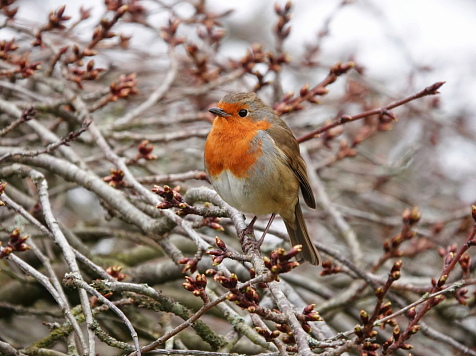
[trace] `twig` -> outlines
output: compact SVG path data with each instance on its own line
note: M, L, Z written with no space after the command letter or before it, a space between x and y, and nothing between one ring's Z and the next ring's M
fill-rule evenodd
M169 100L173 101L183 99L184 96L198 96L206 94L212 90L225 84L233 81L243 76L246 72L245 70L240 68L233 71L227 74L222 76L215 80L207 83L198 87L192 88L185 88L181 90L177 90L176 94L170 96Z
M157 350L152 350L148 352L149 354L166 355L182 355L186 356L190 355L195 356L193 355L200 356L246 356L247 354L232 353L224 352L212 352L208 351L190 350L163 350L159 349ZM272 353L261 353L255 356L279 356L280 354L276 352Z
M95 140L97 144L104 153L106 158L115 164L118 169L122 170L125 179L137 193L143 196L146 201L155 206L159 204L161 201L158 196L153 193L138 182L132 174L125 163L110 147L96 125L92 122L89 129L89 132ZM209 245L198 235L189 222L184 220L171 211L166 210L162 212L167 218L183 228L196 244L199 249L205 251ZM67 98L71 100L78 111L80 112L79 119L83 120L92 121L91 115L88 111L84 102L70 90L64 87L64 93ZM51 85L58 82L50 81L47 82ZM144 225L140 224L139 227L143 229ZM127 211L127 215L130 215L130 211Z
M73 272L65 275L65 280L70 281L74 285L82 290L84 290L97 297L101 302L105 304L120 317L128 328L131 334L136 350L138 356L141 356L141 349L139 343L137 334L134 328L131 323L122 311L95 289L90 286L85 282L82 279L78 274Z
M207 129L185 130L181 130L181 131L162 134L142 134L134 133L126 131L122 132L112 132L109 136L114 139L119 140L127 140L142 141L147 140L152 143L163 142L179 141L187 139L194 137L203 138L207 137L211 129Z
M99 340L100 340L110 346L113 347L123 350L127 352L131 352L135 350L135 347L132 346L126 343L127 342L120 341L116 339L110 335L100 327L98 323L97 322L94 326L94 331Z
M341 235L347 243L352 256L352 258L356 266L361 266L363 262L363 255L360 244L354 231L352 228L343 217L341 213L334 207L327 194L323 184L315 170L313 161L309 155L306 148L302 145L301 149L301 153L308 167L308 175L314 189L315 188L320 206L325 211L332 217Z
M139 127L152 126L156 128L162 126L166 126L178 124L182 124L194 122L199 121L207 121L210 117L210 113L206 112L199 112L195 113L190 113L175 115L172 117L168 116L152 117L143 118L139 117L134 119L126 124L114 126L111 130L118 131L125 130L130 128ZM100 126L101 130L104 131L111 129L109 126ZM84 96L82 100L85 100Z
M52 266L51 265L50 261L41 251L36 245L34 241L30 237L29 244L32 250L45 267L48 272L50 278L56 290L63 301L63 305L67 308L67 312L70 313L69 308L68 301L61 285ZM31 223L35 226L39 228L45 235L53 238L53 234L22 207L12 200L4 193L2 195L2 200L5 204L5 205L21 214L25 218ZM83 335L79 327L74 329L77 334L79 331L78 337L81 343L81 345L84 349L88 349ZM76 325L72 324L73 328Z
M374 327L382 325L386 321L396 317L405 313L412 308L427 301L432 298L436 297L436 296L448 293L454 293L455 289L460 288L466 285L465 281L459 281L446 288L442 290L432 294L426 293L423 297L416 301L408 305L394 313L388 316L378 320L373 323ZM332 341L336 340L340 338L347 337L355 333L354 329L339 333L336 336L325 341Z
M112 101L113 95L112 93L109 93L107 94L90 105L88 107L89 112L94 112L100 109L105 106L110 102Z
M161 86L154 91L145 102L144 102L136 108L132 110L127 114L123 117L118 119L113 123L112 128L124 125L128 123L133 119L149 109L159 101L165 96L175 80L177 76L178 72L178 62L174 47L170 46L168 51L170 62L170 66L164 79Z
M154 184L159 185L167 182L180 181L184 181L193 179L200 180L207 180L207 174L203 171L194 170L189 172L174 174L139 177L137 179L138 182L144 184Z
M374 326L378 326L382 323L393 318L406 312L410 309L426 301L431 298L433 298L439 295L449 293L453 293L457 289L462 287L466 285L466 283L463 279L463 281L459 281L454 283L450 286L440 291L431 294L427 293L420 299L410 304L396 312L384 318L380 319L374 323Z
M45 177L39 171L32 170L30 173L30 177L37 187L40 201L45 219L51 231L54 236L54 240L61 248L66 261L71 271L80 279L82 278L72 249L59 227L57 222L53 214L49 200L48 193L48 186ZM89 329L93 326L94 321L93 319L89 302L86 292L84 290L80 289L79 293L82 307ZM90 356L94 356L95 349L94 332L90 329L88 330L89 338L89 352Z
M390 110L397 107L405 104L413 100L418 99L425 96L439 94L438 89L446 82L438 82L426 88L420 92L401 100L388 105L384 107L367 111L353 116L345 115L342 116L333 122L318 129L297 139L300 144L311 139L317 137L321 134L337 126L342 125L349 122L353 122L360 119L373 115L382 115L387 114L388 116Z
M181 331L192 325L195 322L206 312L215 306L227 300L228 292L220 297L208 303L203 305L193 316L173 329L168 333L164 335L150 344L141 348L142 352L146 353L154 349L159 345L164 343L167 340ZM267 281L268 275L257 277L246 282L239 286L238 289L242 290L251 285L260 282ZM136 356L138 353L132 353L128 356Z
M307 342L308 338L301 326L295 315L291 304L279 287L277 282L273 281L268 283L268 287L273 297L281 312L285 317L289 326L293 333L297 343L299 352L303 355L311 355L312 353ZM205 188L199 188L187 193L188 198L191 201L199 200L204 201L209 201L228 210L229 215L234 224L239 235L246 227L243 217L238 211L227 204L219 197L217 193ZM253 241L247 244L247 238L250 239L255 237L246 235L243 241L243 248L246 254L251 255L252 263L256 271L257 277L267 273L262 258L259 253L255 250Z
M159 318L159 322L164 331L165 334L169 333L172 329L171 322L172 322L172 318L171 314L167 313L163 313ZM165 344L165 350L172 350L174 347L174 343L175 337L172 337L166 341Z
M83 263L96 273L102 278L111 282L116 282L116 280L110 275L104 271L104 269L94 263L85 256L75 249L73 249L74 252L77 259Z
M21 315L29 315L48 316L56 318L60 318L65 315L59 310L44 309L40 309L24 307L18 305L14 305L6 302L0 302L0 309L5 309L10 311L13 313Z
M275 344L279 351L281 356L288 356L285 345L284 344L280 339L276 338L275 338L271 341ZM251 318L254 324L259 327L269 331L268 327L267 326L259 316L255 314L251 314Z
M337 209L347 216L359 218L378 223L383 225L394 226L401 226L402 222L401 216L393 216L389 217L377 215L377 214L360 210L346 206L341 205L337 204L333 204ZM463 208L447 214L437 217L422 217L420 221L419 220L419 225L433 225L437 223L444 223L465 218L468 216L467 208Z
M275 5L275 11L278 16L278 22L273 29L273 31L276 36L276 42L275 46L276 58L284 54L283 47L284 40L288 37L290 32L291 28L290 26L284 27L291 20L291 14L290 12L292 4L289 0L285 5L283 9L277 2ZM275 77L272 84L273 90L273 102L277 102L283 95L283 91L281 81L281 71L276 69L275 73Z
M17 157L12 159L28 164L46 169L62 177L66 180L75 182L85 188L91 191L110 205L114 209L124 216L129 223L133 224L146 233L162 234L171 230L175 226L171 226L162 220L155 220L150 218L125 199L123 194L117 190L111 187L90 171L85 171L65 160L48 155L33 157ZM0 154L8 152L9 149L0 146ZM18 173L18 165L12 165L17 169L11 170L12 175Z
M303 108L302 103L308 101L315 103L317 102L317 96L321 96L327 94L329 90L326 87L336 81L338 77L348 72L348 71L355 66L353 62L348 62L343 65L339 62L330 69L329 73L324 80L309 90L309 85L304 86L297 97L291 100L293 93L289 93L282 98L280 102L276 103L273 107L275 113L279 116L296 110L300 110ZM299 138L297 142L301 142Z
M48 77L51 76L54 70L55 66L60 59L62 55L64 55L67 50L68 50L69 46L65 46L65 47L60 48L54 55L51 60L51 62L48 69L46 70L45 75L46 76Z
M255 344L271 351L275 351L274 345L269 343L253 329L249 327L245 320L240 316L230 307L224 303L217 304L217 309L224 315L229 323L241 334L246 337ZM161 246L173 260L176 264L184 257L179 249L178 249L167 240L160 240L159 242ZM210 299L210 300L214 300L218 298L215 292L207 286L206 292ZM226 267L221 264L218 267L219 271L226 276L230 276L231 274ZM199 334L202 338L213 346L211 342ZM235 261L231 261L235 266L237 265ZM196 330L198 334L201 329L198 328ZM199 319L196 323L202 323ZM217 347L223 347L223 342L222 344Z
M122 170L125 179L137 193L141 195L147 202L155 206L159 204L161 201L157 195L153 193L138 182L132 174L125 163L110 147L97 127L92 122L89 131L98 145L104 153L107 159L114 163L118 169ZM183 219L170 210L164 210L162 213L170 220L184 229L189 237L194 241L199 251L204 251L210 246L197 233L192 227L191 223ZM85 119L92 120L91 116L84 102L70 91L65 88L64 93L73 103L76 108L80 113L80 118ZM144 229L144 225L137 225L142 229ZM124 205L121 201L120 205ZM129 211L126 215L130 215Z
M74 132L69 133L67 136L61 138L56 142L50 144L43 149L34 151L25 151L27 150L13 151L7 153L0 157L0 162L1 162L13 156L27 156L31 157L36 156L54 151L54 150L63 145L68 145L69 142L73 141L89 128L90 122L84 122L81 128Z
M461 352L465 355L476 356L476 351L469 348L448 335L442 333L434 329L429 326L424 322L420 321L421 331L425 335L430 338L437 341L443 342L453 347Z
M14 129L22 123L30 120L33 119L36 113L31 107L30 109L26 109L22 112L20 117L9 125L0 131L0 137L5 135L9 132Z
M35 119L27 120L27 125L41 137L51 143L58 142L59 138L52 132L50 131ZM76 154L76 152L69 147L63 145L59 147L59 150L64 157L75 164L79 165L80 167L85 168L86 166L82 159ZM4 100L0 99L0 110L7 112L10 115L19 119L22 117L22 112L19 108L12 104Z
M0 87L3 87L12 90L14 90L29 97L34 100L41 102L48 102L50 99L34 92L29 90L23 86L19 84L6 81L0 81Z
M7 356L27 356L14 348L9 344L5 342L1 341L0 342L0 352L6 355Z
M33 355L40 354L36 351L44 347L48 347L58 341L66 335L70 335L73 330L69 322L65 322L58 328L54 330L47 336L39 340L24 350L28 355ZM81 306L77 306L72 310L75 315L79 323L83 323L85 320L84 315L81 311ZM93 308L92 312L94 316L102 312L109 310L109 307L105 304L100 305L100 306ZM126 299L123 299L113 302L113 304L118 305L130 305L134 302L129 298Z
M27 275L31 275L41 283L45 287L55 300L57 302L66 318L72 325L73 329L80 339L83 347L86 352L87 346L78 323L72 314L67 305L63 299L54 287L49 281L48 277L45 276L39 272L34 268L12 253L6 258L13 262L21 268Z
M193 315L193 313L177 301L146 285L142 284L142 285L132 283L106 282L101 281L96 282L98 287L103 287L107 290L123 292L133 292L138 294L131 295L127 294L140 306L146 307L151 304L150 299L157 301L158 308L154 310L160 310L166 312L173 313L184 320L190 319ZM192 327L200 337L214 348L218 348L222 346L224 341L219 337L201 320L197 320L192 326Z
M470 234L468 236L465 243L460 248L457 253L451 256L451 260L447 263L437 283L433 288L431 292L433 294L439 291L446 281L450 273L459 261L462 255L468 250L470 246L476 245L476 240L473 239L476 235L476 223L475 223ZM389 347L385 355L391 354L401 347L404 341L410 338L413 333L412 330L426 313L434 306L435 296L427 298L423 307L410 322L407 327L398 340ZM476 206L472 206L473 217L476 216Z

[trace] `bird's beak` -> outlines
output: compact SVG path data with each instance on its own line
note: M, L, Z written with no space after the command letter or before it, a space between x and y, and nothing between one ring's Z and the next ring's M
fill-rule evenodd
M219 108L209 108L208 111L218 116L226 118L228 116L230 116L230 114L226 113L223 109Z

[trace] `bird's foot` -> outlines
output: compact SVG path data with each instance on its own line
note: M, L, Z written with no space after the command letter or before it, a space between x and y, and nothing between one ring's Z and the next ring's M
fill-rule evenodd
M260 239L256 242L255 247L258 250L258 252L261 246L264 241L264 239L271 226L272 222L273 222L276 215L276 214L273 213Z
M239 233L239 236L240 244L244 245L243 244L244 240L246 235L250 235L254 234L254 223L256 222L257 218L257 216L255 216L247 227Z
M244 239L247 234L253 234L254 230L253 226L257 218L256 215L247 227L240 233L239 237L244 251L247 251L252 247L259 252L260 248L264 241L264 239L276 215L277 214L272 214L270 219L261 237L258 241L254 241L250 239L244 243Z

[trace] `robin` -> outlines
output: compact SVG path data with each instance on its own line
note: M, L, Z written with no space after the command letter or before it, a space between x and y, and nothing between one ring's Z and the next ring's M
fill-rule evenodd
M205 145L205 168L213 187L224 201L242 212L254 214L254 218L248 226L247 231L253 231L253 226L258 216L272 214L269 222L258 244L260 246L276 214L283 218L292 245L302 244L302 257L314 265L319 265L321 258L309 235L299 202L299 187L307 205L312 208L316 207L314 196L309 182L305 163L300 154L298 143L288 125L257 97L255 93L233 93L223 97L216 108L209 108L210 112L217 115Z

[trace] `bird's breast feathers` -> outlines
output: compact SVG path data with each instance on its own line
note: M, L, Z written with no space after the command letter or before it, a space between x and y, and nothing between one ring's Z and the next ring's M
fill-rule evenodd
M277 212L288 207L297 199L298 183L292 172L285 163L284 154L275 145L274 141L265 130L255 130L252 137L248 131L243 132L240 139L232 138L225 134L216 136L211 133L207 141L205 152L205 166L213 186L218 193L227 203L241 211L258 215L264 215Z
M217 118L214 123L212 130L208 136L205 148L205 165L211 179L217 177L224 169L232 172L236 177L245 178L249 176L250 170L256 163L258 158L262 156L262 140L257 137L260 131L270 127L272 125L266 121L252 122L248 120L245 122L231 122L223 118Z

